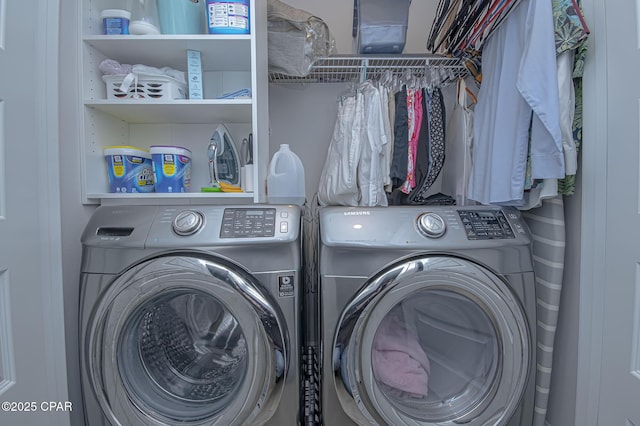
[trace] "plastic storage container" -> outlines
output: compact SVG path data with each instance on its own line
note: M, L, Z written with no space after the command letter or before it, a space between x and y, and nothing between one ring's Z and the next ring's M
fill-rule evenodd
M206 14L208 30L209 34L250 34L250 7L249 0L206 0Z
M121 9L107 9L102 11L100 15L103 21L103 35L124 35L129 34L129 25L131 17L131 13L129 11Z
M204 25L205 19L205 0L157 0L157 5L160 22L160 29L163 34L200 34L205 33Z
M355 53L386 54L401 54L405 45L407 32L409 11L411 0L354 0L354 7L353 32Z
M286 75L303 77L308 75L314 62L319 58L329 56L336 53L335 40L329 29L328 25L321 19L302 9L294 8L279 0L267 0L267 17L268 63L270 72L281 73Z
M267 180L267 195L269 204L290 204L303 205L305 201L305 178L303 165L299 157L290 149L288 144L281 144L279 149L273 156L270 162Z
M182 193L189 192L191 180L191 151L186 148L174 146L151 146L150 151L153 162L153 172L156 192L171 193Z
M185 99L187 96L187 85L171 77L167 76L139 74L135 74L134 78L126 88L121 86L127 75L103 75L102 79L106 85L107 99L116 99L125 100L132 99L155 100L162 100Z
M110 146L103 149L107 163L109 183L109 191L112 193L146 193L154 191L154 186L152 162L150 153L137 147L129 146Z

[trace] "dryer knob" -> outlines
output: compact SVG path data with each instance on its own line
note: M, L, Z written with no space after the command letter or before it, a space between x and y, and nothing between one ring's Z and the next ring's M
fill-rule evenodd
M203 224L204 220L202 214L198 212L190 210L186 210L179 213L175 218L173 222L173 229L175 233L181 236L186 236L191 235L195 233L200 230Z
M442 217L434 213L423 213L418 219L417 225L420 232L424 235L430 238L437 238L441 237L445 234L446 230L446 223Z

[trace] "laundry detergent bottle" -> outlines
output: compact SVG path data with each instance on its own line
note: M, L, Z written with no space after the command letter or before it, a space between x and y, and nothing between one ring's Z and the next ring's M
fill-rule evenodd
M290 148L288 144L281 144L279 150L275 153L270 161L267 179L267 195L269 204L288 204L303 205L305 201L305 180L303 164L300 159Z

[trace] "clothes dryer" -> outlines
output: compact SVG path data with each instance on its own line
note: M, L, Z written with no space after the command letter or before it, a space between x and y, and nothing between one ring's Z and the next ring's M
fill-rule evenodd
M523 426L532 424L535 375L535 332L536 302L529 232L518 210L484 206L452 207L399 206L386 208L325 207L320 210L319 297L321 356L321 410L325 425L460 425L500 425Z
M95 211L82 236L83 250L80 305L82 380L87 425L198 425L297 424L300 403L299 343L301 314L300 283L301 276L300 210L292 206L102 206Z

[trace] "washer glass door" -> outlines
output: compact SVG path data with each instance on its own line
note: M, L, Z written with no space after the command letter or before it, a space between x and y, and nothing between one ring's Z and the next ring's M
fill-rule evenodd
M287 361L286 330L277 306L258 282L238 267L204 257L184 257L166 256L149 261L131 269L117 279L109 288L97 306L89 333L89 359L92 381L102 407L108 417L122 424L212 424L219 421L228 424L258 423L270 416L280 395Z
M400 425L422 425L476 422L472 424L498 424L506 422L516 409L528 377L530 351L528 326L522 309L505 282L486 269L462 259L440 256L413 259L390 268L373 278L347 306L339 322L334 345L335 375L338 395L347 413L359 413L359 421Z

